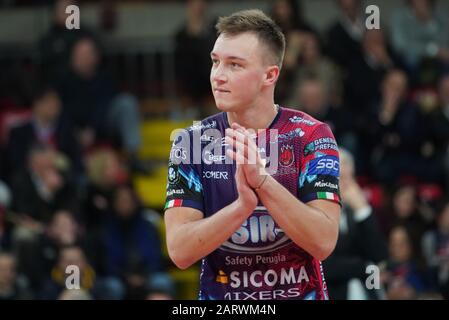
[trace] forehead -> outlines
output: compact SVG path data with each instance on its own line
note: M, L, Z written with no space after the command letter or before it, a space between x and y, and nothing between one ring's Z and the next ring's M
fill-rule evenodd
M215 55L219 56L223 58L232 57L237 57L249 60L259 53L261 49L259 40L256 35L252 33L247 32L236 35L232 35L222 34L218 37L216 41L213 49L211 53Z

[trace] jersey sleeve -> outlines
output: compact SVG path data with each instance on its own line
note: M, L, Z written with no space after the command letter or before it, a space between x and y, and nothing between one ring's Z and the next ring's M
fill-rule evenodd
M339 180L340 171L338 147L334 137L328 125L323 123L316 128L308 137L304 144L303 155L303 161L301 165L301 170L298 183L298 198L305 203L313 200L322 199L333 201L341 205L340 201Z
M190 152L190 145L181 142L176 138L172 146L168 166L168 175L166 193L166 202L164 210L174 207L189 207L203 211L203 187L201 179L198 173L198 168L192 162L192 158Z

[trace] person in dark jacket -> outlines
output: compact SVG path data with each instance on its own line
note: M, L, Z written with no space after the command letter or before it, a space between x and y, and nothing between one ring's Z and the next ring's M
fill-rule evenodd
M344 149L340 149L341 172L340 183L343 207L340 221L339 236L335 250L330 257L323 261L330 298L338 300L355 299L376 299L380 298L376 290L366 290L365 281L368 275L367 267L371 265L377 265L388 258L386 241L378 225L376 216L356 180L354 174L354 161L351 154Z

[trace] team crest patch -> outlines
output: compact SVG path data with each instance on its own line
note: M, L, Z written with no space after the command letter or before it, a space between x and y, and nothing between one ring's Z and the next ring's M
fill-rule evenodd
M279 164L284 167L287 167L293 164L294 160L294 156L293 147L292 145L282 145L280 149Z

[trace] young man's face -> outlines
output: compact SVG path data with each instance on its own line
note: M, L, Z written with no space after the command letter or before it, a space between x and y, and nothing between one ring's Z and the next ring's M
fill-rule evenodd
M212 64L210 77L211 85L217 108L226 112L233 112L237 111L241 108L252 104L258 96L263 86L268 65L263 55L268 55L267 49L261 45L255 34L249 33L243 33L238 35L232 36L221 34L216 41L213 49L211 53Z

